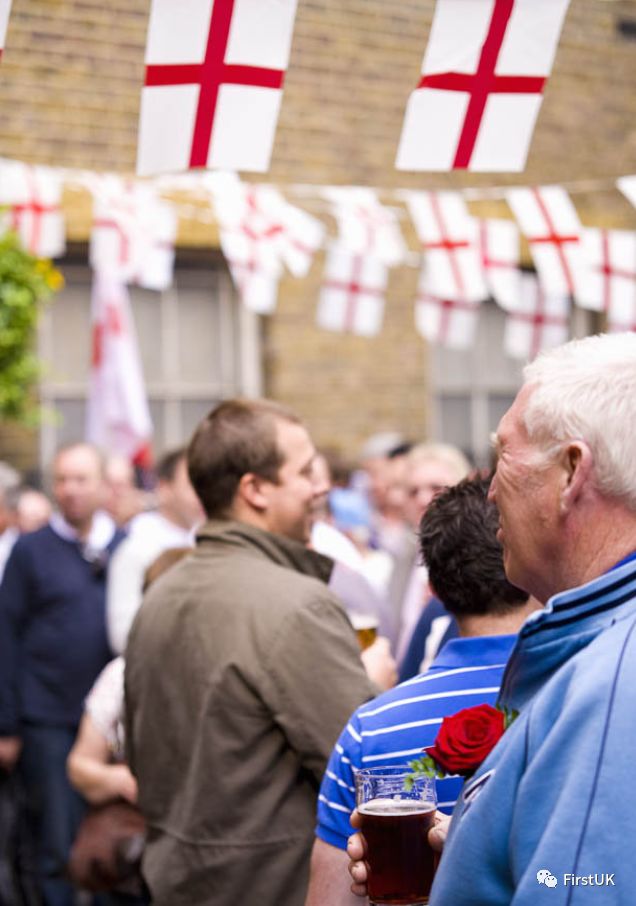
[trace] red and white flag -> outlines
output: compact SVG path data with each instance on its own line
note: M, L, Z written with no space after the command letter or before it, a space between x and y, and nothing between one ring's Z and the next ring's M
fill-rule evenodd
M617 180L616 184L619 189L632 204L636 207L636 175L631 175L622 177Z
M425 252L425 268L424 277L426 293L445 299L454 299L472 302L484 300L489 295L482 269L477 222L470 215L460 192L408 192L404 194L418 237Z
M338 225L338 244L361 256L373 256L389 267L395 266L404 260L407 249L399 227L398 219L395 211L382 205L379 201L377 193L370 189L358 187L327 187L323 192L323 196L332 203L332 210Z
M11 0L0 0L0 58L1 58L4 50L7 28L11 7Z
M289 57L297 0L152 0L146 54L145 86L142 91L137 171L142 175L199 168L214 168L264 172L268 170L282 97L282 89Z
M445 297L432 293L428 288L426 268L425 264L421 271L415 307L415 323L417 331L430 342L453 349L466 349L474 344L481 304L481 300L471 301Z
M14 230L19 236L25 248L34 255L45 257L59 257L65 252L65 225L61 207L62 179L60 172L50 168L30 165L15 161L0 161L0 206L6 206L7 210L0 217L5 228Z
M327 252L325 275L320 295L317 313L317 324L324 329L339 332L348 332L366 337L378 335L382 327L388 274L386 265L376 258L358 255L339 245L334 245Z
M94 197L93 222L90 246L90 261L93 269L126 283L135 283L147 289L164 290L172 284L177 223L177 217L171 205L159 199L151 185L124 181L114 176L94 178L90 184Z
M92 356L87 414L86 439L106 451L121 454L140 465L148 466L150 462L150 443L152 435L152 425L144 385L142 369L128 293L124 284L97 272L94 278L91 303L92 319Z
M636 310L636 232L617 230L590 229L583 230L582 244L590 266L589 281L589 297L596 302L593 308L607 312L609 330L617 329L615 324L634 323L633 315Z
M519 305L521 272L520 268L520 240L518 228L512 221L500 219L486 219L478 221L480 254L485 280L491 295L500 306L507 310L513 310Z
M463 169L475 171L523 171L542 97L542 92L551 70L569 0L438 0L418 85L408 100L396 162L399 170L440 171Z
M582 227L575 209L566 191L557 185L531 188L516 188L507 191L506 198L528 242L539 279L547 296L572 295L583 305L587 297L586 287L589 270L581 242Z
M566 342L569 335L569 317L570 303L568 294L548 295L534 274L523 273L521 279L521 294L517 309L507 314L504 338L504 349L512 357L524 360L533 360L540 351Z

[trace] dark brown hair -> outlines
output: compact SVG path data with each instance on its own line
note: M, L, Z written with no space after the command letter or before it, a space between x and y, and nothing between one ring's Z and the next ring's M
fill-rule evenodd
M249 472L271 481L277 481L279 470L283 463L283 457L277 445L276 426L277 420L301 424L297 416L283 405L267 400L234 399L222 403L212 410L198 426L189 445L187 454L189 477L208 517L212 518L226 515L234 499L241 477Z

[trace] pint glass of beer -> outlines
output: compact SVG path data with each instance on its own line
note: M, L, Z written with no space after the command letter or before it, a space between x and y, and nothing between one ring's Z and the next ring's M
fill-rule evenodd
M365 650L376 640L379 621L375 615L369 614L351 613L350 620L356 633L361 650Z
M361 829L367 843L368 889L370 903L376 906L420 906L428 903L437 859L427 840L428 831L433 824L437 802L434 779L422 777L415 780L411 790L406 790L405 781L411 772L404 766L388 766L360 770L356 774L356 801L362 824Z

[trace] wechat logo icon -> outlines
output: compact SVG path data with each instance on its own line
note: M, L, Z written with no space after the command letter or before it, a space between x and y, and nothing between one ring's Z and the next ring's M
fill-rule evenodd
M537 880L539 884L543 884L547 887L552 888L556 887L558 883L557 879L548 869L542 869L537 872Z

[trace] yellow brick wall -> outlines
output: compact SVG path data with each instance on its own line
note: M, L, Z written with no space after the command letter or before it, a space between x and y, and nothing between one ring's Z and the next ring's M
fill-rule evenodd
M525 171L521 175L477 174L412 174L395 171L393 164L406 101L417 80L434 8L432 0L299 0L291 57L271 169L266 179L283 187L291 200L324 217L324 209L314 200L295 195L293 184L356 184L385 188L453 188L560 182L606 181L609 188L572 195L584 224L636 228L636 212L611 185L615 177L636 171L636 43L616 36L617 18L636 18L635 0L572 0ZM14 0L0 74L0 156L67 167L133 172L136 151L137 123L149 0ZM416 274L412 268L395 269L390 280L384 332L374 341L328 334L313 326L323 260L319 257L306 280L283 279L278 311L265 325L266 392L294 406L308 420L318 441L352 452L369 432L396 427L414 437L427 431L426 344L414 333L412 312ZM70 238L86 238L91 206L85 193L65 192ZM215 227L190 218L180 223L180 243L204 246L216 242ZM474 213L510 216L502 201L471 203Z

